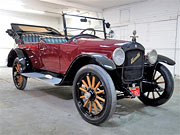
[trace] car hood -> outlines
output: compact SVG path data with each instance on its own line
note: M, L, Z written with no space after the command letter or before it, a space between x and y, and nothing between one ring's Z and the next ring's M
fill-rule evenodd
M111 58L113 51L117 48L118 48L123 45L128 43L130 41L118 40L107 39L93 38L94 39L90 38L80 38L78 39L77 40L77 44L79 45L79 49L80 53L100 53L107 56L107 57Z

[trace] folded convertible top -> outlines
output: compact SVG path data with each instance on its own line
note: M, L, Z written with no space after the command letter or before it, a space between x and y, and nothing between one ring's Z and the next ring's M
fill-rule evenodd
M59 32L56 30L50 27L42 26L30 25L24 24L20 24L12 23L11 25L14 32L18 33L16 34L29 33L37 33L48 34L57 35L61 35L60 32Z
M14 40L15 38L15 42L18 44L21 44L22 42L22 35L27 34L38 34L42 35L57 36L62 36L62 34L56 30L50 27L42 26L29 25L25 24L20 24L12 23L11 25L12 29L9 29L5 32L8 33Z

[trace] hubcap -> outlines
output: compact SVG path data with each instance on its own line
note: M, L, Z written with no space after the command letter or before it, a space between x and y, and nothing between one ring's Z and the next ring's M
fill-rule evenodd
M90 101L94 101L96 97L96 94L93 88L89 88L88 91L89 92L91 96L89 97Z

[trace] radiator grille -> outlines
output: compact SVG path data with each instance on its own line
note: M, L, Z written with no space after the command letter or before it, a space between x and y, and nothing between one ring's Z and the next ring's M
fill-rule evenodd
M125 60L123 68L123 77L124 81L133 81L141 79L143 75L144 65L144 51L140 50L136 50L138 49L134 50L129 50L125 52Z

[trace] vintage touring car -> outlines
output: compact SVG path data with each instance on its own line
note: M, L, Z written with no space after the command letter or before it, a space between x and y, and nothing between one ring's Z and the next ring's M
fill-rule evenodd
M50 27L39 26L20 24L11 24L12 29L8 29L7 32L15 41L18 47L11 50L8 56L8 62L7 66L12 68L13 81L18 90L23 90L25 87L27 82L27 78L32 78L39 79L57 86L73 85L73 96L76 107L83 119L92 124L98 125L104 122L110 118L114 112L116 107L116 100L124 98L133 98L138 97L145 105L157 106L163 104L169 100L173 92L174 86L173 78L170 72L162 63L170 65L175 65L174 61L164 56L157 54L156 50L153 50L146 54L145 53L145 49L141 44L136 42L136 32L133 32L132 41L113 40L108 38L107 30L110 29L110 24L103 19L81 16L67 14L63 14L62 17L63 18L64 30L63 34ZM77 22L73 24L82 23L83 28L69 27L67 21L69 17L75 17ZM89 23L86 26L95 26L95 28L85 28L85 23ZM99 21L99 25L98 27L91 21ZM96 33L100 33L101 39ZM69 31L75 33L70 35ZM74 32L82 31L78 34Z

